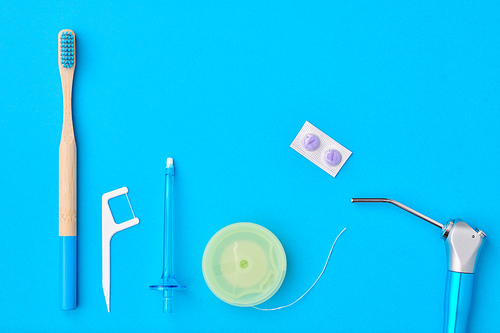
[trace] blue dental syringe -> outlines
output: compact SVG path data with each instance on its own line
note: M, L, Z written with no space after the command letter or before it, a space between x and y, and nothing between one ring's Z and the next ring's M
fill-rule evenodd
M168 157L165 173L164 225L164 241L163 266L162 283L158 285L151 285L150 290L159 290L163 292L164 301L163 304L163 313L172 313L173 309L173 291L178 290L185 289L186 286L181 285L176 281L174 272L173 251L173 208L174 172L174 166L173 159Z
M445 299L443 333L465 333L467 330L467 325L472 297L473 282L475 273L476 263L484 239L486 235L483 231L477 228L473 228L459 219L454 220L450 220L445 224L436 221L392 199L378 198L354 198L350 201L354 203L364 202L365 203L390 203L438 227L442 230L441 235L445 242L445 246L448 265L445 290Z

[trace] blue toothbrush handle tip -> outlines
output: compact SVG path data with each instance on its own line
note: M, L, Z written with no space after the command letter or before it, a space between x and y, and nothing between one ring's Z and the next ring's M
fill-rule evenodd
M77 306L77 236L59 236L60 258L59 262L60 268L60 295L59 306L61 310L74 310Z

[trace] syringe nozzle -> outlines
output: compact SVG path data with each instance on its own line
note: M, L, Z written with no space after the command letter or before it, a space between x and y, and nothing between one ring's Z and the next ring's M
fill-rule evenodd
M364 202L365 203L374 203L379 202L386 203L390 203L416 216L442 229L443 229L443 224L440 223L414 210L409 207L391 199L381 198L353 198L352 197L351 202L356 203Z
M163 312L166 313L172 313L173 311L173 301L171 297L168 297L164 299L163 304L164 305Z

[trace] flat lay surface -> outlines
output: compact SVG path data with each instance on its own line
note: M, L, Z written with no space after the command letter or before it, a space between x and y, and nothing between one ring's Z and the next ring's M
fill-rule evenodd
M500 225L498 221L500 97L500 5L497 1L469 2L292 2L244 1L202 2L79 2L51 0L37 3L20 1L4 4L0 16L0 153L0 199L3 220L0 224L1 299L0 332L158 332L162 331L253 332L442 332L447 255L438 228L389 204L351 203L352 197L383 197L395 199L441 223L458 217L488 234L476 267L468 332L494 332L500 324ZM334 239L344 227L323 277L309 294L290 308L267 312L227 305L211 292L202 275L202 255L211 237L222 228L235 222L252 222L267 228L280 240L286 255L286 275L278 292L259 307L272 308L291 303L307 290L320 273ZM59 311L58 167L63 111L61 80L58 68L58 33L63 29L74 30L77 56L73 86L73 117L77 149L78 308L73 311ZM116 234L111 241L111 313L107 312L102 286L101 255L101 198L104 193L126 186L139 224ZM188 288L174 293L173 314L162 314L162 294L148 287L160 283L162 271L165 163L168 156L175 160L175 268L177 280ZM334 178L289 147L306 120L353 153ZM125 197L109 202L117 222L133 218Z

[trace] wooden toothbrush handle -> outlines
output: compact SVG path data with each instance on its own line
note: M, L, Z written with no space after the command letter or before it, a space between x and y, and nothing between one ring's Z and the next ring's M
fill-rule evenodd
M77 226L76 222L77 212L77 176L76 145L72 125L70 126L63 126L63 130L59 152L59 236L77 236Z

